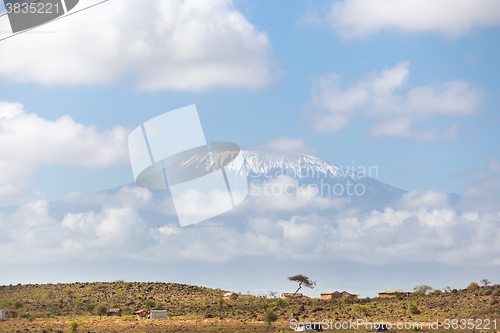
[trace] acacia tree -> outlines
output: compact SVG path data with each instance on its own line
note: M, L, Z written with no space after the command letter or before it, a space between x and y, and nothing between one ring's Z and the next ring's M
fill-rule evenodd
M419 285L414 288L414 293L421 294L425 295L429 293L433 290L433 288L427 285Z
M296 295L298 291L302 288L303 284L306 287L313 289L316 284L316 281L314 281L310 280L310 278L301 274L300 274L289 277L288 276L288 280L299 283L298 289L297 289L293 295L294 296Z
M278 319L278 315L271 310L266 310L264 318L266 320L264 321L268 323L268 331L269 331L272 324L274 322Z
M99 315L100 319L101 319L103 315L107 315L108 313L108 309L104 304L100 304L102 305L97 306L96 310L96 314Z

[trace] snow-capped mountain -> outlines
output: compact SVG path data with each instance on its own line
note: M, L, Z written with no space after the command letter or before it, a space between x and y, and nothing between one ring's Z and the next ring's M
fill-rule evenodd
M255 175L264 174L268 175L275 174L281 174L302 179L309 177L318 178L349 178L355 181L360 180L352 171L343 169L337 166L312 155L303 154L299 154L293 157L265 152L257 151L241 151L246 167L247 175ZM236 169L241 168L241 163L234 165Z
M312 155L300 154L293 157L258 151L242 151L243 160L245 164L249 182L268 182L273 179L281 177L291 177L297 181L298 186L307 185L316 187L319 195L325 197L340 197L348 199L348 205L362 210L383 209L395 203L406 191L381 182L369 175L368 167L364 168L342 168ZM242 168L237 163L234 168ZM377 172L371 176L379 176Z
M236 158L237 152L212 152L211 156L207 154L191 156L175 163L174 169L169 172L174 175L181 174L182 170L191 169L196 174L212 172L212 161L215 166L228 165L240 172L246 171L248 178L249 189L256 186L264 186L268 183L279 181L280 177L289 183L294 181L295 187L308 187L317 189L317 196L339 198L345 199L345 206L364 211L376 209L381 210L392 205L401 198L405 191L394 187L358 173L359 170L345 169L328 162L320 158L310 155L287 156L258 151L241 151L241 158L237 158L233 163L228 163ZM49 204L53 216L59 219L63 218L68 212L77 213L83 211L98 211L102 209L102 204L110 200L117 204L124 192L129 192L138 186L134 182L115 189L103 191L97 194L76 196ZM171 224L176 222L175 208L171 199L170 190L149 190L152 195L150 203L140 209L140 213L144 220L152 224L159 224L154 221L166 221L164 213L170 211L168 220ZM251 189L246 200L254 200L256 195ZM15 207L0 207L0 211L15 211ZM272 205L272 201L280 198L265 198L267 203Z
M312 155L300 154L292 157L285 155L275 154L267 152L258 151L242 150L241 153L242 158L236 158L239 152L235 151L230 151L194 154L176 162L167 167L167 175L171 175L176 178L178 174L197 174L201 176L215 169L219 169L221 165L228 165L229 170L236 170L239 175L245 169L247 176L263 175L270 176L287 175L291 177L302 179L310 177L317 178L349 178L355 181L359 181L359 177L351 170L341 168Z
M368 167L354 167L342 168L315 156L306 154L299 154L290 156L261 151L241 150L241 157L237 157L239 150L218 150L211 153L204 152L191 155L175 162L167 167L167 178L170 185L179 183L205 175L213 170L217 170L223 165L232 170L236 170L237 174L247 173L249 185L257 183L266 183L278 178L290 178L295 180L298 186L313 186L320 196L327 197L340 197L347 198L351 205L361 209L382 209L396 202L406 191L402 190L383 183L377 180L378 170L372 175Z

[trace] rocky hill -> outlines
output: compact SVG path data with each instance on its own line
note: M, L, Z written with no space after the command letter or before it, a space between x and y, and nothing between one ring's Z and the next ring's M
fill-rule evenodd
M226 291L176 283L130 282L117 281L110 283L85 283L0 286L0 308L15 308L26 317L40 317L92 315L95 306L103 304L110 308L121 308L124 315L130 315L133 311L147 307L158 309L166 309L170 317L185 317L205 319L210 318L225 318L246 321L262 321L266 310L271 309L278 315L279 320L288 320L295 317L299 320L315 320L328 319L339 321L361 318L369 318L370 320L413 321L443 320L447 318L467 319L478 318L500 319L500 286L475 287L459 290L454 289L446 292L436 291L429 294L419 293L391 298L375 298L323 300L305 297L300 299L290 300L278 299L264 296L242 295L236 300L223 300L222 297Z

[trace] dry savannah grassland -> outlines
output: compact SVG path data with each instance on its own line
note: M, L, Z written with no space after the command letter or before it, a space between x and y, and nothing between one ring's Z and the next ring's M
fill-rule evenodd
M394 322L439 321L449 318L464 319L484 319L497 320L497 329L477 330L476 333L500 331L500 285L479 287L475 282L465 289L442 292L425 290L409 296L398 296L394 298L376 298L324 300L309 298L286 300L262 296L242 295L236 300L223 300L224 290L172 283L144 283L116 281L112 283L86 283L0 286L0 309L16 309L20 317L0 321L0 332L92 332L96 333L127 332L268 332L268 324L264 319L275 319L270 328L270 332L291 332L289 319L295 317L302 321L319 321L326 319L341 322L363 318L375 323L381 320ZM137 319L131 312L146 308L163 309L168 311L168 319ZM119 308L123 310L122 317L99 317L99 308ZM470 329L446 329L442 326L437 330L424 327L423 331L444 332L471 332ZM392 329L391 331L413 331ZM358 329L361 333L367 329Z

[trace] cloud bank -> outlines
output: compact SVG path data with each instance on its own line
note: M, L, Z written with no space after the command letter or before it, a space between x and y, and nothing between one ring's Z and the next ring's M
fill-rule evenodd
M407 0L403 1L393 0L345 0L343 1L335 1L331 7L326 17L327 22L344 38L362 38L389 29L394 29L405 32L434 32L454 39L465 34L475 27L500 26L500 3L495 0L442 0L438 1L430 0Z
M239 87L255 89L267 86L277 78L271 44L266 33L258 30L234 7L231 0L152 0L138 3L133 1L111 1L67 18L59 20L39 29L55 31L50 34L24 34L0 43L0 53L2 57L0 64L0 77L15 82L36 82L48 85L97 85L109 84L126 77L133 77L137 89L151 91L168 89L179 90L199 90L217 87ZM0 30L9 31L8 20L1 20ZM80 2L74 12L93 3Z
M147 260L162 263L185 261L192 262L221 262L250 257L268 257L283 260L344 260L373 264L389 264L433 261L453 265L500 265L500 214L498 200L492 202L487 193L481 198L491 204L479 207L464 199L457 203L446 193L433 191L411 191L405 194L391 207L362 212L346 203L344 199L295 194L286 195L250 195L241 207L193 228L181 228L173 221L176 212L166 209L169 199L155 196L150 191L134 187L123 187L117 191L88 195L71 193L55 209L43 199L37 198L11 212L0 213L0 249L2 253L16 253L17 262L49 261L62 262L75 259L86 260L120 258ZM152 211L162 212L162 219L147 217ZM66 206L65 214L58 216L51 210L60 210ZM0 263L12 260L10 256L0 257ZM499 170L493 168L494 177L498 177ZM290 179L277 179L276 182L286 182ZM156 226L151 225L152 221L161 224Z
M461 80L451 80L441 84L431 84L412 88L406 92L397 92L403 90L410 73L410 63L405 61L397 64L392 68L383 70L379 73L374 72L367 74L367 78L359 81L354 86L345 87L341 86L341 75L336 73L323 75L314 79L311 90L312 100L306 104L304 108L306 116L312 121L310 128L315 131L322 132L337 132L344 128L357 116L362 116L373 119L375 123L369 133L374 137L397 137L422 141L427 141L440 139L451 140L456 138L458 128L456 124L452 124L447 128L427 128L421 125L438 117L444 117L449 118L474 115L478 110L484 93L476 89L468 82Z
M128 162L128 154L127 145L128 129L118 126L102 131L95 126L87 126L75 122L70 116L66 115L54 121L42 118L33 113L28 113L23 109L23 105L19 103L0 102L0 165L0 197L22 192L30 185L36 172L41 166L49 164L58 164L74 166L90 169L98 169L110 167Z

